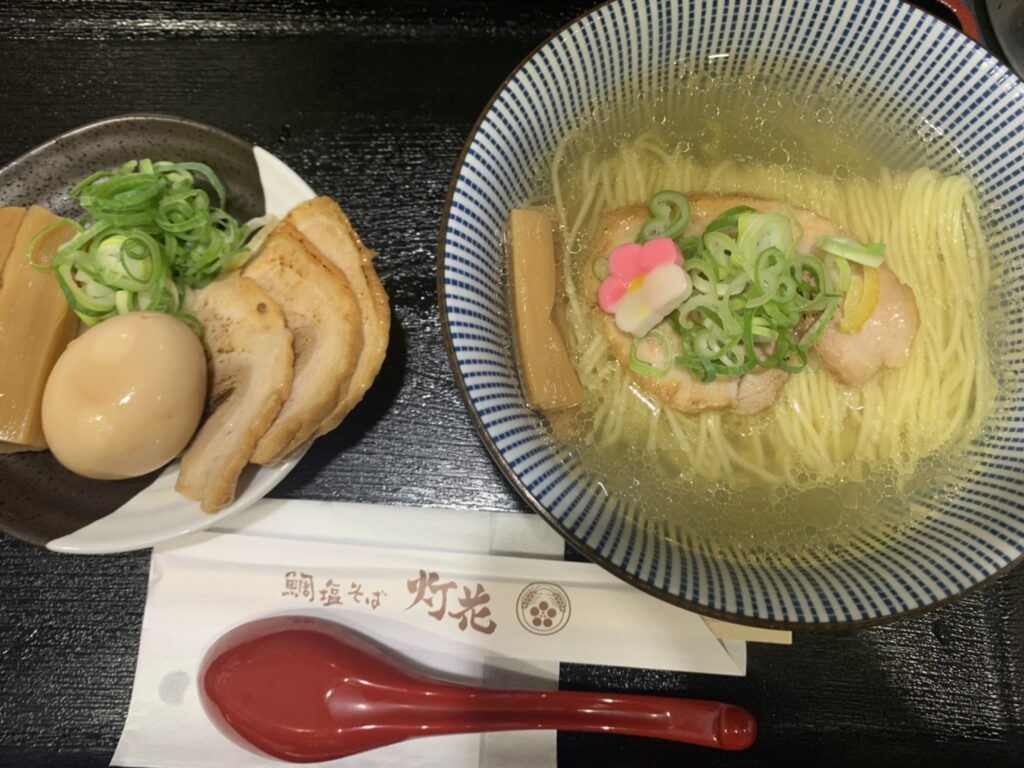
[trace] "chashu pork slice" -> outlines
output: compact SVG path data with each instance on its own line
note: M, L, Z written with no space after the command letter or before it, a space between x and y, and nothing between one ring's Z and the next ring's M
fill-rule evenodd
M258 441L274 420L291 390L293 374L292 339L281 311L273 300L254 282L235 272L215 281L192 296L189 307L204 326L204 343L209 363L208 416L182 457L176 488L182 495L201 502L202 510L212 513L230 504L234 499L239 476L250 460Z
M323 258L331 262L346 276L362 316L363 346L347 389L318 431L321 435L336 427L349 412L359 403L379 372L387 349L390 327L390 313L388 297L373 267L374 252L364 245L345 214L335 201L324 196L302 203L291 210L285 221L296 228Z
M282 309L286 323L293 336L295 373L291 392L277 417L257 445L252 461L265 466L280 463L317 435L347 390L363 346L362 320L358 304L344 274L319 256L290 224L282 222L271 233L260 252L243 270L244 275L259 284Z
M877 303L869 318L858 332L843 332L840 325L843 313L842 308L827 326L815 348L824 368L845 387L860 387L884 368L900 368L909 363L912 345L921 321L913 291L901 282L894 272L887 266L878 267L879 289Z

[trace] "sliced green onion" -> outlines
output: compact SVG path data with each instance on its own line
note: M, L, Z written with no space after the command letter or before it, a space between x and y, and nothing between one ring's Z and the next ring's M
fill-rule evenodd
M69 304L82 321L90 325L112 316L140 310L164 312L180 318L198 330L198 320L182 310L188 288L201 288L225 271L240 268L251 255L250 243L260 226L242 226L222 209L227 197L221 181L207 165L200 163L141 160L127 162L116 171L97 171L75 185L69 194L86 211L79 222L70 222L79 231L56 252L51 265L38 264L33 257L47 232L68 222L60 222L41 231L29 244L25 258L36 268L53 270ZM219 207L212 205L208 192L196 186L196 175L203 178L216 197Z
M786 260L782 251L774 247L769 247L756 256L754 263L753 274L754 291L761 293L746 299L745 306L751 308L762 306L769 301L788 301L796 291L795 282L788 273Z
M737 252L738 248L735 240L724 232L718 231L704 234L703 243L705 250L720 270L726 270L731 272L732 258L733 254Z
M825 308L818 316L810 327L800 339L799 345L806 350L814 346L817 342L834 315L838 306L838 298L831 297L827 300Z
M746 290L750 282L749 278L745 273L740 273L735 276L727 283L719 285L717 293L721 297L726 298L738 296Z
M796 290L796 306L805 313L820 308L826 295L826 277L824 265L820 260L812 256L798 255L791 261L790 268Z
M706 383L712 383L718 375L712 363L708 359L691 354L684 353L676 357L676 363L691 370L699 381Z
M884 257L884 247L875 245L864 246L844 238L821 238L817 254L796 252L805 232L791 213L760 213L747 206L738 206L721 213L698 235L674 235L694 290L668 317L661 328L671 331L666 334L657 331L633 342L629 367L648 376L665 376L673 363L689 370L696 379L708 383L720 376L739 377L756 368L777 368L795 374L808 366L809 353L833 318L852 281L849 260L870 265ZM652 217L638 241L667 231L677 212L668 193L659 193L651 204Z
M712 262L704 258L694 258L684 262L684 268L697 291L706 294L718 293L718 284L717 271Z
M676 244L685 262L693 258L700 258L703 253L702 237L693 235L678 237L675 240Z
M747 212L737 216L738 226L737 242L741 253L749 253L751 259L768 249L775 249L785 256L794 251L794 242L790 220L784 216L772 213L753 213Z
M852 279L851 269L848 260L829 254L825 254L825 260L826 270L829 276L831 284L837 293L844 294L849 291Z
M759 360L758 365L762 368L767 369L779 367L782 361L788 353L791 343L788 333L780 336L770 351L769 355Z
M807 350L798 345L791 345L789 349L788 353L781 358L777 366L787 373L794 374L801 372L807 366L808 360L808 354Z
M592 262L591 270L593 275L599 282L603 282L610 275L609 262L609 257L605 253L596 257Z
M885 261L885 246L881 244L871 244L863 245L852 239L839 237L824 236L817 242L817 247L824 252L848 261L852 261L873 268L878 268Z
M662 378L670 371L673 361L672 344L665 334L657 330L652 330L645 337L633 339L629 360L629 367L634 371L642 375L655 378Z
M651 216L642 227L638 241L642 243L660 237L676 238L682 235L690 221L690 207L688 201L684 195L678 192L667 190L655 194L649 204Z
M747 213L756 213L754 209L748 206L736 206L725 211L720 214L705 227L705 234L722 230L728 230L735 231L738 227L738 219L740 215Z

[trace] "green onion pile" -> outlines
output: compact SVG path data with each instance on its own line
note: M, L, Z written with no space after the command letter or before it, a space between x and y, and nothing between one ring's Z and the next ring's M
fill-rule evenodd
M807 367L809 352L832 319L851 283L850 260L876 268L885 256L883 245L864 246L849 239L824 237L817 245L818 255L797 253L796 244L803 235L793 236L797 220L778 213L760 213L745 205L727 210L714 219L700 236L683 236L691 217L688 202L684 195L673 191L659 192L650 202L651 216L644 225L637 241L641 243L657 237L671 237L680 249L694 291L660 325L644 337L633 340L629 366L642 375L660 377L667 374L673 363L687 367L700 382L713 382L717 376L739 377L758 368L778 368L793 374Z
M187 288L202 288L223 272L240 267L250 255L245 243L257 228L242 226L223 210L226 201L224 187L212 169L201 163L156 162L141 160L128 162L115 172L100 171L83 179L69 193L86 212L78 222L70 222L78 233L58 250L49 266L34 263L35 248L52 228L68 224L62 220L39 233L29 246L27 258L36 267L54 270L69 304L84 324L91 326L114 315L146 310L167 313L188 322L200 334L202 329L196 318L183 310ZM202 175L217 197L217 206L212 205L207 191L194 185L196 174Z

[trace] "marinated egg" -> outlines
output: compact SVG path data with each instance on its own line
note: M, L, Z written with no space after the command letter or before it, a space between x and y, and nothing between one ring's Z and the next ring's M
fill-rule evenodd
M198 426L203 411L207 381L205 353L198 338L184 322L165 314L137 312L114 317L93 327L72 342L58 360L48 378L42 401L42 426L49 449L63 466L76 473L94 479L120 479L142 475L168 463L184 449Z

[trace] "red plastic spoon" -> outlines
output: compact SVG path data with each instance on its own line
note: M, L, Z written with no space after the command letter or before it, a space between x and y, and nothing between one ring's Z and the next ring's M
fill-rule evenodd
M717 702L615 694L491 690L447 683L412 670L345 627L315 618L268 619L233 630L210 650L201 677L206 708L213 718L265 753L287 761L310 762L334 759L419 736L492 731L539 729L609 733L657 738L730 750L743 750L752 744L757 729L753 716L742 708Z

